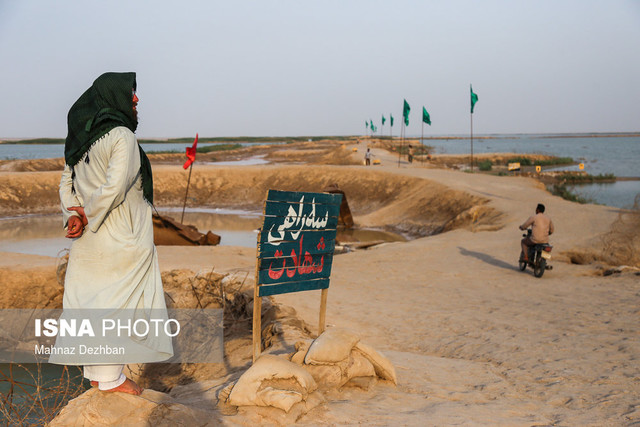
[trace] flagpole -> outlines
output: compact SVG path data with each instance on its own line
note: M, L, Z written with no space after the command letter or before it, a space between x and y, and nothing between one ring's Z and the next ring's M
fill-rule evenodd
M423 143L424 135L424 120L422 123L422 128L421 145L422 163L423 166L424 164L424 141Z
M473 113L471 113L470 116L470 121L471 125L470 129L471 135L471 172L473 173L474 164L473 159L473 117Z
M189 169L188 181L185 196L183 207L183 209L181 218L181 222L183 225L183 220L186 207L186 204L188 192L193 164L192 162Z
M403 148L404 140L404 119L403 122L401 126L401 146L398 151L399 152L398 163L398 168L400 167L401 157L401 153Z

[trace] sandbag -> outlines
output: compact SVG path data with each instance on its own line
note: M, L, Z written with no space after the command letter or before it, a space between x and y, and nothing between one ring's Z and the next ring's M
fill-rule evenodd
M298 341L295 345L296 352L291 357L291 362L301 365L304 364L304 360L312 341Z
M354 349L351 353L349 359L349 363L346 369L346 376L348 380L358 377L371 377L376 375L375 369L372 363L358 351Z
M236 406L273 406L288 412L294 404L306 399L308 394L317 389L317 385L311 374L299 366L281 357L265 354L260 357L238 380L231 391L226 403Z
M359 341L355 346L355 350L359 351L367 359L371 362L377 375L382 378L391 381L397 385L397 379L395 369L392 363L384 356L371 347Z
M333 388L338 388L347 381L340 366L336 365L304 365L304 367L313 377L316 382L322 389Z
M347 358L351 352L352 348L358 343L359 337L352 333L342 329L336 328L330 328L321 334L311 345L304 360L304 364L331 364L340 362Z

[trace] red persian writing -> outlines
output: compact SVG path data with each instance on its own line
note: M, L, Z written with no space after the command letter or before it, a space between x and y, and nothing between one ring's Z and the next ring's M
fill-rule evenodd
M296 273L302 275L322 272L324 263L324 254L321 256L319 265L314 263L312 255L306 250L302 255L303 234L300 239L298 255L294 249L291 250L290 258L283 259L283 263L281 268L274 270L272 268L273 262L270 263L268 271L268 275L271 279L276 280L282 277L284 273L290 278L294 277ZM324 240L322 237L316 247L320 250L325 248ZM283 255L282 251L278 250L274 254L275 258L279 258ZM293 267L286 267L287 259L291 259L293 263Z

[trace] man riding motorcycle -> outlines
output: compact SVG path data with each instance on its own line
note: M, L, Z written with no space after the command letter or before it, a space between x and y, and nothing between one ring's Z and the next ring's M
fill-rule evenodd
M531 226L532 226L532 232L530 237L525 237L521 242L523 257L521 261L528 262L528 248L537 244L544 244L549 242L549 237L554 231L554 226L550 218L544 214L545 208L544 204L538 204L534 215L528 218L523 224L519 226L520 230L524 230Z

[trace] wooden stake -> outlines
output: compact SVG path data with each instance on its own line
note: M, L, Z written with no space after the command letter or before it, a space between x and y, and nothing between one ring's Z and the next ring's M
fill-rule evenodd
M256 253L256 266L255 273L254 296L253 312L252 333L253 359L252 357L253 364L258 359L261 353L261 313L262 301L259 295L259 278L260 246L260 240L262 231L261 229L257 236ZM263 221L265 216L266 202L268 195L268 189L264 199L265 200L262 213Z
M321 290L321 298L319 318L319 330L318 335L320 335L324 332L325 328L326 310L327 304L328 288L326 288Z
M253 364L258 359L261 353L261 298L259 295L259 286L256 282L254 289L253 321L252 327L253 329L252 339L253 341ZM256 279L257 281L258 275L257 270L256 273Z
M181 219L181 223L183 223L183 221L186 205L187 198L191 175L192 172L193 162L192 162L189 169L188 181L186 190Z

